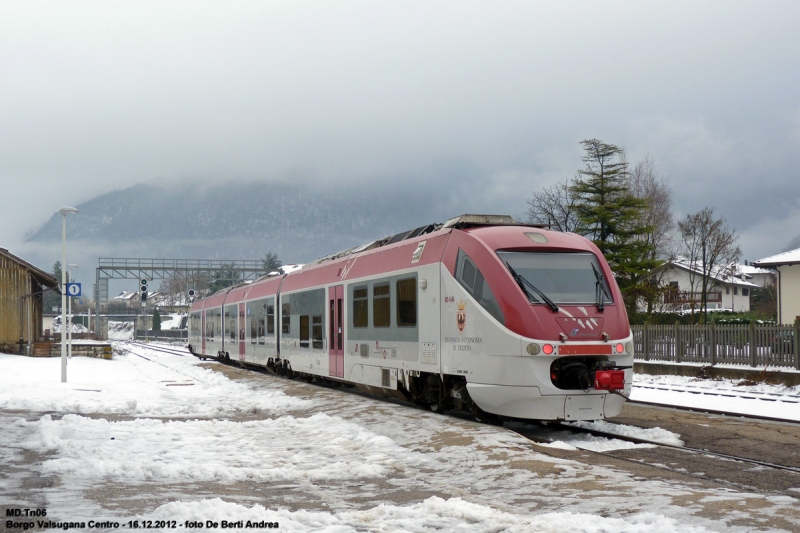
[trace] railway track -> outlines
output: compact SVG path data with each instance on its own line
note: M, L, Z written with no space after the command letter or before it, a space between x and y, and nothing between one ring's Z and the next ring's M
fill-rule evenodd
M800 475L800 468L791 466L781 465L769 462L712 451L707 449L703 449L686 446L682 446L651 440L617 434L579 426L564 422L553 425L565 430L589 434L595 436L621 440L637 444L646 444L670 448L696 454L713 456L718 458L752 464L764 467L796 473Z
M185 356L190 355L188 351L189 350L173 348L169 348L165 346L149 344L150 343L142 343L134 341L125 341L125 344L130 345L141 347L152 350L179 356Z
M727 388L718 388L710 389L698 386L679 386L663 384L634 384L634 389L642 389L687 394L693 397L702 396L720 399L745 400L754 402L765 401L775 405L785 405L800 404L800 395L782 393L760 392L748 392ZM655 406L677 410L746 418L751 419L798 424L798 419L771 415L741 412L735 413L721 409L716 409L712 407L692 405L678 405L674 403L649 400L639 400L628 398L628 403L643 405Z

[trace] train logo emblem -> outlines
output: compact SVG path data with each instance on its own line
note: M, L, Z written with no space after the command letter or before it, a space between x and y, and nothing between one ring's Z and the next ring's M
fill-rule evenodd
M457 313L457 326L460 333L463 334L465 328L466 322L466 313L465 309L466 303L460 300L459 301L456 308L458 308Z

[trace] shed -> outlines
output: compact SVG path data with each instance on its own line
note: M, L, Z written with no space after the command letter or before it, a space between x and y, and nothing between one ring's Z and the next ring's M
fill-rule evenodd
M778 269L778 322L784 324L791 324L796 320L800 319L800 248L799 248L752 262L754 266Z
M37 341L43 336L42 317L42 294L47 290L58 290L59 283L53 275L49 274L11 253L6 248L0 248L0 344L18 344L21 338L27 344Z

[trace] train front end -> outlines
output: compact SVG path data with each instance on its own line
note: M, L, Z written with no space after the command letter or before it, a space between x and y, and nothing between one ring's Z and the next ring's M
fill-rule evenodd
M622 296L608 265L595 245L583 237L526 226L499 225L466 228L453 232L443 259L442 280L442 373L463 387L453 387L452 393L479 411L506 418L573 421L602 419L618 415L631 389L633 357L632 336Z

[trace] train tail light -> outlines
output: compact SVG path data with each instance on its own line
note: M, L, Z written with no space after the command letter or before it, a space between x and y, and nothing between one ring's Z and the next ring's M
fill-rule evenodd
M625 383L625 379L624 370L599 370L595 372L595 377L594 388L597 390L609 390L607 391L624 389Z

